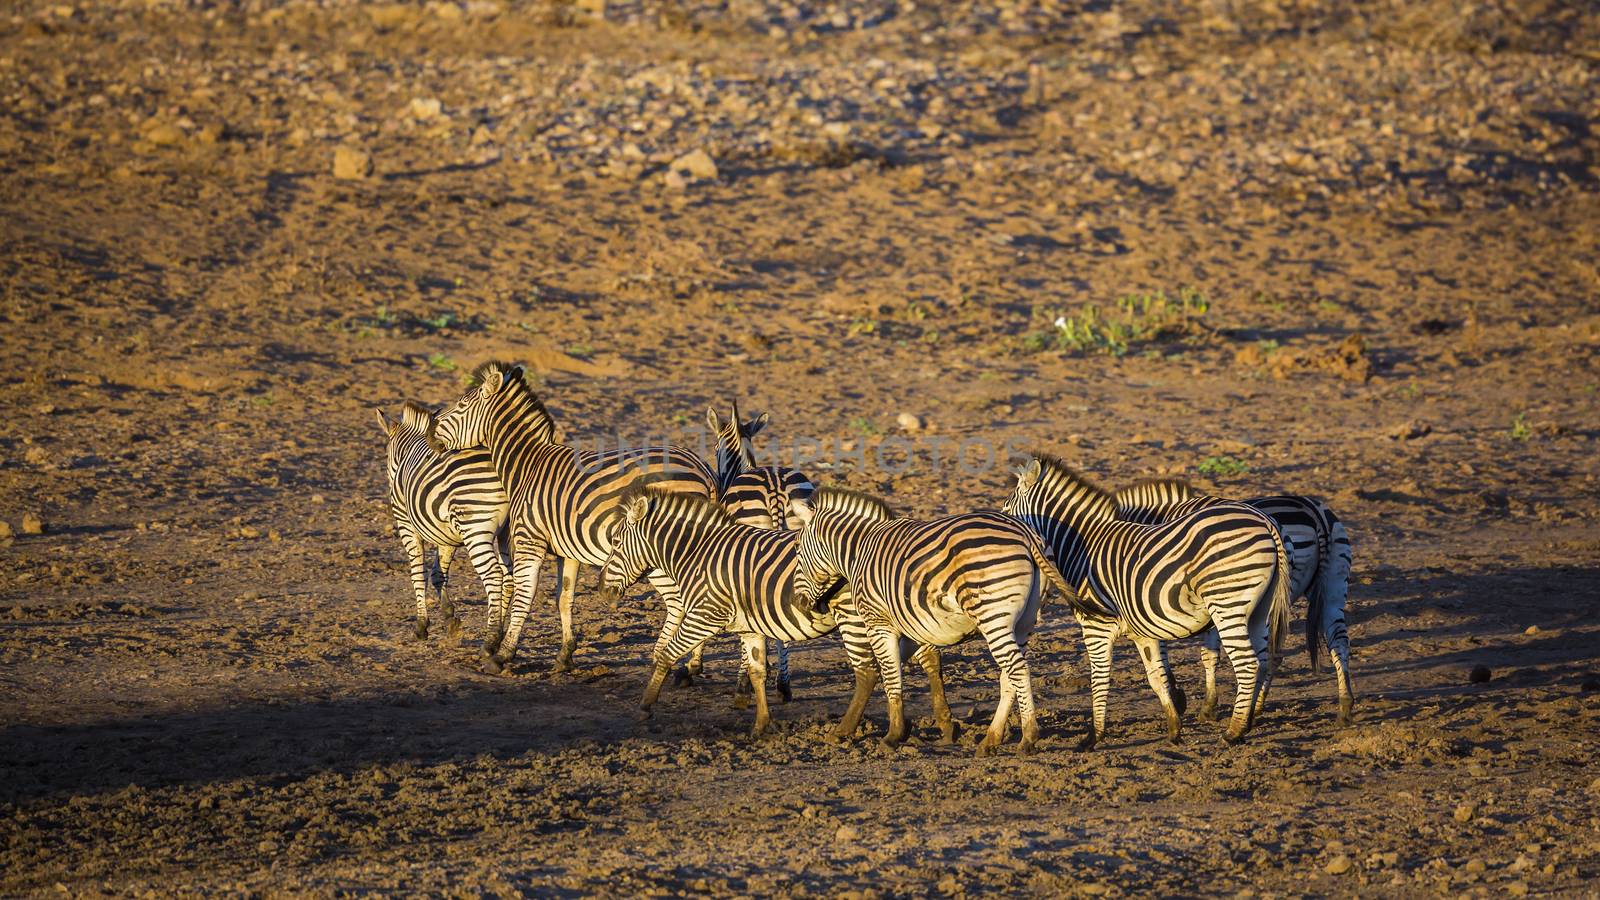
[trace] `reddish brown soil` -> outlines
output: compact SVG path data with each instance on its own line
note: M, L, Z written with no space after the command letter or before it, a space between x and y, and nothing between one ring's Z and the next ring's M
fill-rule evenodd
M813 893L1589 893L1600 874L1600 783L1593 760L1600 706L1600 414L1599 16L1579 4L1295 3L1058 3L613 5L603 21L572 6L84 3L18 1L0 11L1 515L16 533L0 546L0 892ZM494 356L529 361L568 437L690 436L709 402L772 411L768 460L801 434L851 442L816 478L880 492L918 516L998 504L1009 480L1003 466L935 466L934 441L986 440L1058 451L1108 484L1174 471L1233 496L1284 490L1323 495L1347 521L1356 546L1350 615L1359 702L1355 727L1334 728L1331 681L1292 655L1262 725L1237 749L1193 721L1181 747L1162 741L1158 708L1124 647L1104 750L1074 752L1088 712L1075 625L1054 606L1029 652L1048 731L1037 756L974 760L975 726L951 749L924 742L896 752L826 739L850 686L836 641L797 648L795 702L775 707L778 735L751 745L748 713L730 709L733 641L722 641L700 686L669 691L648 725L632 713L660 612L644 595L601 609L584 574L577 673L552 675L555 619L542 607L509 678L476 671L482 605L464 564L454 573L468 619L464 642L412 639L402 553L389 531L373 406L453 397L468 365ZM1120 296L1189 286L1211 301L1205 316L1118 356L1050 347L1055 319ZM969 642L946 667L959 717L982 722L998 693L987 654ZM670 163L698 148L717 161L716 179L680 178ZM371 178L333 178L339 145L371 154ZM903 473L876 465L872 452L905 439L916 458ZM1205 476L1200 462L1225 455L1248 471ZM1196 653L1174 653L1192 687ZM927 428L901 435L904 411Z

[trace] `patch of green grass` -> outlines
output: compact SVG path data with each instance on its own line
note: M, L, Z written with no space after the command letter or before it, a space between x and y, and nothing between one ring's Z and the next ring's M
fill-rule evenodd
M877 330L878 326L876 320L858 317L851 322L846 332L851 335L862 334L874 334Z
M1197 466L1197 470L1200 474L1208 476L1231 476L1245 473L1249 471L1248 465L1243 461L1235 457L1226 455L1213 455L1202 459Z
M848 424L851 429L865 436L871 436L881 434L881 429L868 418L858 416L851 419Z
M437 370L449 372L456 371L460 368L449 356L443 353L431 353L427 358L427 362L430 368Z
M920 340L924 343L931 345L939 343L941 336L939 330L929 330L922 333Z
M457 317L455 313L451 311L445 311L432 317L423 318L419 317L417 321L435 331L447 329L457 322Z
M1136 344L1156 341L1188 333L1209 310L1209 301L1197 290L1183 286L1174 298L1161 291L1122 295L1108 310L1096 305L1089 305L1072 314L1055 314L1050 328L1033 330L1023 335L1022 344L1027 352L1059 351L1123 356Z
M1513 441L1525 442L1532 436L1532 431L1525 418L1525 413L1519 412L1512 421L1508 434Z
M591 357L596 353L596 349L592 346L587 344L574 344L568 346L565 352L569 355L581 359L587 359Z

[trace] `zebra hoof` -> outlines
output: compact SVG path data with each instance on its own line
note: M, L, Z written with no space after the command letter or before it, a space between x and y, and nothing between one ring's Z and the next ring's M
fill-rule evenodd
M1223 738L1226 743L1230 745L1237 745L1243 742L1244 736L1244 729L1237 730L1230 728L1223 733Z
M880 740L880 745L887 750L896 750L904 743L903 739L894 739L886 737Z
M455 618L451 618L447 627L447 631L448 637L452 640L458 639L462 630L462 624L460 620Z
M992 756L996 751L998 744L986 738L978 744L975 753L975 758L986 758Z
M674 687L683 687L692 686L694 682L693 677L690 673L687 668L679 668L674 673Z
M1339 727L1350 727L1353 723L1353 711L1351 702L1346 701L1341 703L1336 722Z
M419 640L424 640L428 637L429 631L429 623L425 620L417 620L414 626L414 631L415 637Z
M954 744L957 732L956 725L953 720L947 720L939 723L938 728L940 733L940 737L937 743L941 746L949 746Z
M777 686L782 702L787 703L792 700L792 692L790 682L786 680L780 680Z
M751 695L742 693L736 693L734 697L732 705L735 710L743 710L748 709L751 705Z
M505 667L495 655L491 654L485 657L482 661L482 670L487 674L494 675L498 675L503 672Z
M635 712L635 720L640 723L648 722L653 717L653 710L651 706L642 706Z
M1216 711L1214 706L1202 706L1197 713L1197 717L1200 721L1207 722L1214 722L1216 719Z
M1018 751L1020 755L1027 756L1031 755L1036 752L1036 741L1032 739L1023 739L1018 746Z
M1091 732L1083 737L1076 746L1077 751L1089 751L1095 748L1099 740L1098 736Z

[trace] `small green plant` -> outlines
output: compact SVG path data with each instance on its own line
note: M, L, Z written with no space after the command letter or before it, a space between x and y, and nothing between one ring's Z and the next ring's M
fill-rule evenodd
M1248 465L1243 461L1235 457L1226 455L1213 455L1202 459L1197 466L1197 470L1200 474L1208 476L1229 476L1242 474L1248 472Z
M1031 353L1051 350L1124 356L1133 344L1154 341L1188 332L1209 311L1209 301L1196 290L1184 286L1174 298L1159 290L1151 293L1122 295L1110 309L1104 311L1097 305L1086 306L1074 314L1056 314L1049 329L1035 330L1022 335L1023 348Z
M865 436L873 436L881 433L879 427L867 418L858 416L851 419L848 426L853 430Z
M673 415L672 420L674 423L680 426L686 426L690 424L690 419L685 414L679 413Z
M571 356L581 359L586 359L593 356L596 352L593 346L586 344L573 344L566 347L566 353Z
M1532 431L1525 418L1525 413L1519 412L1512 421L1508 434L1512 440L1521 442L1526 441L1531 437Z
M387 328L391 328L398 324L398 316L385 304L378 307L373 316L373 321L381 327Z
M931 345L936 344L940 341L941 337L939 330L928 330L923 333L920 339L923 343Z
M443 353L432 353L427 358L427 362L430 368L448 372L456 371L460 368L449 356Z
M851 335L862 334L874 334L877 330L877 322L870 319L858 317L852 321L846 332Z
M1421 385L1415 381L1411 381L1398 389L1397 393L1403 398L1407 400L1414 400L1421 396L1422 390Z
M429 318L419 318L418 321L433 330L441 330L449 328L456 322L457 318L455 313L450 311L446 311Z

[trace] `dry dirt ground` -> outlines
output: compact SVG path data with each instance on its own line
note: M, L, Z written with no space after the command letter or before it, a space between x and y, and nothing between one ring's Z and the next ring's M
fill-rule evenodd
M0 544L0 893L889 894L1038 893L1589 894L1600 874L1600 623L1600 415L1600 14L1591 3L1220 2L632 3L14 2L0 10L0 514L14 533ZM646 594L600 609L584 574L577 673L552 674L556 622L543 606L508 678L478 672L476 580L458 565L464 639L413 640L402 555L388 525L374 407L454 397L469 365L495 356L530 362L568 438L692 437L710 402L773 412L762 461L785 460L799 435L831 440L814 478L880 492L919 517L998 504L1008 487L1002 465L950 465L950 444L1010 443L1060 452L1108 485L1168 472L1235 496L1283 490L1321 494L1347 521L1356 546L1350 608L1358 723L1334 727L1331 682L1291 655L1262 725L1237 749L1192 720L1180 747L1162 741L1158 708L1124 644L1105 749L1074 752L1088 712L1075 625L1054 605L1029 651L1048 732L1037 756L974 760L975 726L952 749L924 740L897 752L825 739L849 689L836 641L797 648L795 701L775 707L778 735L750 744L747 713L730 708L733 641L721 642L700 685L668 691L649 724L633 715L660 609ZM998 695L991 662L972 642L947 657L957 716L980 722ZM1200 304L1123 313L1118 298L1159 293ZM1192 691L1198 653L1174 653Z

